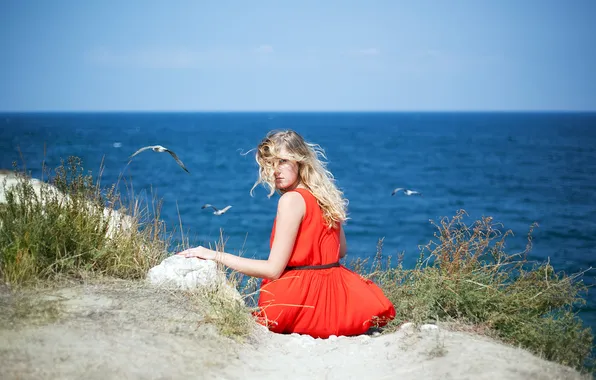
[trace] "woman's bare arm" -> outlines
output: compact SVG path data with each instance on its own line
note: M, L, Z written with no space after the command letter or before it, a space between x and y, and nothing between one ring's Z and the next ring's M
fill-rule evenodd
M296 238L298 230L306 210L306 205L304 200L298 192L288 192L281 197L278 203L278 207L276 219L275 236L268 259L266 260L259 260L240 257L236 255L223 252L217 252L203 247L193 248L180 253L184 254L188 257L198 257L206 259L212 259L223 264L232 269L250 276L264 278L273 280L279 278L283 272L290 258Z

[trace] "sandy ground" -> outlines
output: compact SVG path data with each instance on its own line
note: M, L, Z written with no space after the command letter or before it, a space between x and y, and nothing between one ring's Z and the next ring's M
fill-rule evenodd
M523 350L503 345L484 337L443 329L421 330L410 327L394 333L375 336L341 337L324 340L304 336L274 334L256 324L250 337L241 342L220 336L212 325L204 322L201 313L189 302L188 293L161 289L139 282L113 280L65 285L22 293L0 286L0 378L5 379L288 379L584 379L575 371L541 359Z

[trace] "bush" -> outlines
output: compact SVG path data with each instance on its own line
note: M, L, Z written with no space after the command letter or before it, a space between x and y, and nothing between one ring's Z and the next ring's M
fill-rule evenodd
M463 221L466 212L462 210L450 220L444 217L439 224L434 223L438 230L431 241L423 247L414 269L407 270L402 267L403 254L399 257L397 267L391 267L391 258L382 261L382 240L380 240L375 260L367 272L365 262L357 260L353 265L358 272L379 284L395 306L397 315L387 328L390 332L406 321L418 323L433 322L448 322L496 337L508 343L521 346L546 359L579 369L591 366L593 337L591 329L584 327L574 311L577 306L586 303L581 296L587 289L580 279L583 272L570 276L555 271L548 261L540 264L529 261L527 255L532 246L532 225L528 234L528 243L524 252L509 255L505 251L505 238L512 232L500 233L491 217L485 217L468 226Z
M76 276L88 272L132 279L142 278L150 268L165 258L167 245L163 238L165 229L159 218L159 206L152 216L139 200L134 201L129 213L122 205L120 195L115 185L103 190L98 179L95 183L91 174L84 174L80 158L70 156L65 164L64 160L53 174L42 168L48 174L51 184L34 180L24 172L14 169L16 185L8 187L6 182L2 184L5 190L6 203L0 207L0 275L7 283L24 284L65 275Z

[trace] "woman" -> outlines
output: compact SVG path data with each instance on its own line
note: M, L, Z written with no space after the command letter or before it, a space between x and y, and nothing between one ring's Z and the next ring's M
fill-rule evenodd
M360 335L375 326L382 326L395 317L395 309L378 286L339 264L339 260L346 255L347 248L345 235L342 225L347 219L346 211L347 201L335 184L333 176L318 156L325 157L321 147L306 142L299 134L293 131L269 132L258 146L256 157L259 167L259 177L251 191L259 184L263 184L270 189L269 197L277 191L281 196L279 201L270 241L270 254L267 260L250 259L201 247L193 248L180 253L186 256L214 260L247 275L263 278L258 304L257 320L274 332L307 334L317 338L326 338L332 335Z

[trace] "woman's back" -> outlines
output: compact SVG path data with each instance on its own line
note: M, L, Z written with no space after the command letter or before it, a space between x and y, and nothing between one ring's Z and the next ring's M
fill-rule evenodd
M340 228L328 228L316 199L309 190L298 188L294 190L301 194L306 204L306 211L300 226L292 254L288 263L288 269L275 281L263 280L259 300L260 311L256 314L262 323L266 325L273 331L281 333L300 333L322 338L326 338L332 335L356 335L364 333L372 326L382 325L395 316L395 311L391 303L376 285L342 266L311 269L291 269L291 267L318 266L337 263L339 259L340 241ZM275 237L275 221L271 237L271 245Z
M306 204L306 211L299 229L293 251L287 266L317 266L337 262L339 259L339 249L340 245L339 228L328 228L325 224L321 210L314 195L308 189L298 188L292 191L300 192ZM275 220L270 240L270 245L272 245L275 237Z

